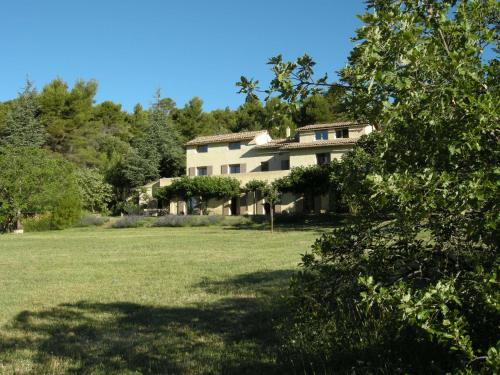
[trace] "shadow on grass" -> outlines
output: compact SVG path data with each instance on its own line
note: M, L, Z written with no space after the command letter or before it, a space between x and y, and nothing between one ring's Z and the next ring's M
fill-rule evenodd
M292 270L246 274L228 280L218 281L204 280L196 286L208 292L223 295L253 295L249 296L224 298L213 304L190 307L178 307L150 306L127 302L103 303L86 301L64 304L42 311L23 311L16 316L13 322L3 329L0 339L0 369L6 373L22 373L26 363L31 363L28 373L113 374L275 374L284 372L276 363L277 339L274 332L274 320L280 316L282 305L275 298L286 285Z
M279 232L296 231L312 231L320 233L325 232L331 229L351 223L356 219L353 216L349 215L312 214L310 215L276 215L274 223L274 229ZM224 228L228 230L269 230L270 228L269 218L266 216L261 215L257 216L248 216L249 221L241 223L236 223L228 227Z

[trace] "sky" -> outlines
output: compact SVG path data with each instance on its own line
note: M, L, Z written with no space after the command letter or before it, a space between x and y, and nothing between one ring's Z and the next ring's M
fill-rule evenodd
M326 72L331 76L345 65L353 44L350 39L361 24L356 15L363 13L365 6L362 0L196 0L186 1L154 0L23 0L9 1L2 1L0 9L0 101L13 99L22 88L27 77L40 89L57 76L63 79L71 86L77 79L96 79L99 85L96 101L111 100L122 105L125 110L131 111L137 102L148 108L156 90L160 87L162 97L172 97L180 108L192 97L197 96L204 100L204 110L229 107L233 109L244 102L244 96L237 93L236 83L241 75L260 80L265 87L271 76L266 60L280 53L289 61L308 52L317 63L316 72L320 75Z

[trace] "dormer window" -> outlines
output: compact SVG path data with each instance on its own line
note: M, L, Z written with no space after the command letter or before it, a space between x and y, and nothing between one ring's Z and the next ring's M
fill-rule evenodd
M232 142L230 143L229 144L229 150L236 150L241 149L241 143L239 142Z
M204 153L208 152L208 145L198 145L196 149L198 153Z
M319 141L320 140L328 140L328 131L326 130L318 130L320 131L315 131L315 140Z
M344 128L336 130L336 138L349 138L349 129L347 128Z

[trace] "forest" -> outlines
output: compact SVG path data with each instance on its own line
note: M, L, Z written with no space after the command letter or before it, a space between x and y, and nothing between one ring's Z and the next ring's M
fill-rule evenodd
M160 90L152 94L150 108L144 108L137 103L132 113L123 110L121 104L110 101L95 103L98 82L78 80L71 88L62 78L57 78L38 90L29 80L17 97L0 104L0 146L4 149L19 146L40 148L67 161L73 166L78 179L87 183L77 185L88 187L83 193L83 208L92 212L110 212L114 214L123 212L126 199L141 186L158 178L179 176L184 173L184 143L196 136L265 129L274 137L284 136L285 129L311 123L332 121L346 116L340 100L343 92L342 88L336 87L311 96L302 103L298 111L290 112L279 98L264 101L250 96L241 106L234 110L227 108L205 112L202 99L195 97L179 109L173 99L161 97Z

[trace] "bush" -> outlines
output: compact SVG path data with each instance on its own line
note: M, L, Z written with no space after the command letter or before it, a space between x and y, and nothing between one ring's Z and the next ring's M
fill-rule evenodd
M51 224L51 218L49 214L45 214L43 215L39 215L32 217L25 218L22 220L23 228L25 232L35 232L48 231L52 229Z
M236 225L251 221L248 218L232 216L208 215L201 216L197 215L188 215L184 216L172 215L169 215L158 218L152 225L154 227L194 227L218 225Z
M92 215L87 215L83 216L75 226L79 227L102 226L103 225L109 221L109 218L90 214Z
M128 215L130 216L125 216L114 222L111 226L113 228L121 229L122 228L135 228L144 226L147 222L148 221L145 217L137 215Z

